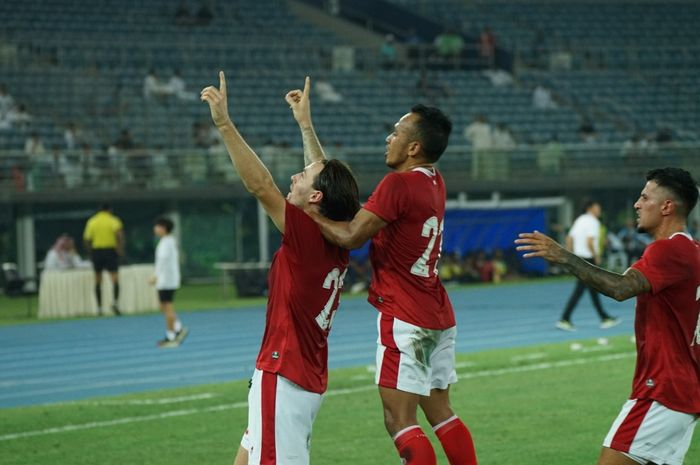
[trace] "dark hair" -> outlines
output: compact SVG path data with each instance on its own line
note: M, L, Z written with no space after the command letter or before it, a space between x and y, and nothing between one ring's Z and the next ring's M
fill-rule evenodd
M324 167L314 180L313 184L313 188L323 193L323 197L319 205L320 213L324 216L335 221L347 221L352 219L360 208L359 199L359 192L356 180L349 167L341 161L334 159L329 160L323 160Z
M411 113L417 114L419 118L414 124L415 136L421 144L424 153L428 161L432 163L437 162L446 148L452 128L452 122L442 111L437 108L420 104L415 106L411 109Z
M657 185L670 191L673 195L681 213L686 218L696 205L698 200L698 188L696 183L689 172L680 168L670 167L654 169L647 172L646 177L646 181L654 181Z
M581 203L581 213L586 213L590 207L591 208L594 204L595 205L600 203L596 200L592 198L584 198L584 199Z
M111 204L107 203L102 203L100 206L100 210L105 211L111 211L112 209L112 208Z
M168 218L164 217L160 217L158 218L157 218L154 224L158 226L160 226L164 228L168 234L171 233L174 228L174 224L173 221Z

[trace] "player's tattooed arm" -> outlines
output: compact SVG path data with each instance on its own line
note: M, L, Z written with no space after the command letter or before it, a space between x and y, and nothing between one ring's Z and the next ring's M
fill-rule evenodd
M573 254L568 252L567 261L562 264L562 267L576 276L591 287L604 294L618 301L622 301L646 292L650 291L651 287L645 276L639 271L633 268L629 268L624 274L617 273L602 269Z
M623 274L611 272L598 267L568 251L551 238L539 232L521 233L515 243L518 244L517 250L526 252L522 257L527 258L540 257L550 262L555 263L573 274L587 284L598 291L616 300L621 301L651 290L651 286L642 273L635 269L629 269Z
M303 90L296 89L291 91L286 94L285 99L293 113L294 117L298 124L301 131L303 144L305 166L318 161L326 159L325 154L313 126L310 108L310 79L307 75Z

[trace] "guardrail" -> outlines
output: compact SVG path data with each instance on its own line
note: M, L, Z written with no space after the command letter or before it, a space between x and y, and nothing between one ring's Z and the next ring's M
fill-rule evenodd
M449 148L438 164L447 184L449 193L499 190L504 191L524 190L529 191L580 186L620 187L628 185L638 185L641 177L650 168L662 166L680 166L700 176L700 144L670 143L638 147L616 144L562 144L552 142L540 145L527 145L506 149L479 150L466 146L454 146ZM84 192L87 197L93 191L140 192L207 191L217 187L241 187L241 182L226 153L199 149L170 151L149 149L128 151L92 152L56 152L37 155L29 155L14 151L0 151L0 194L6 199L35 193ZM367 194L388 170L384 162L384 147L329 148L327 155L347 162L357 175L362 193ZM303 155L300 149L275 147L259 150L261 157L283 191L289 184L289 177L303 168Z

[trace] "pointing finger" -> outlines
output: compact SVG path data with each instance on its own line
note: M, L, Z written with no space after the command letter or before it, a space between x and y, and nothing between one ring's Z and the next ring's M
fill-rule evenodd
M220 79L220 86L219 90L224 97L226 94L227 89L225 76L223 71L220 71L219 75Z
M306 75L304 88L303 92L303 96L308 97L310 89L310 77Z

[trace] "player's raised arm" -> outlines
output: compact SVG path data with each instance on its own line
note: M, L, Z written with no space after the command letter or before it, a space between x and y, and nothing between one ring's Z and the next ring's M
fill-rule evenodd
M388 223L378 216L362 207L351 221L333 221L321 215L312 213L310 215L319 226L322 234L328 241L344 248L351 249L359 248L368 240L378 233L381 229L385 227Z
M286 94L285 99L293 113L294 117L298 124L301 131L304 151L305 165L306 166L314 162L322 160L326 158L322 147L315 132L311 118L310 103L310 79L307 75L303 90L296 89L291 91Z
M651 286L645 276L635 268L630 268L623 274L614 273L598 267L568 251L551 238L537 231L530 233L520 233L519 238L515 240L518 251L526 252L522 257L527 258L541 257L548 261L559 265L598 291L618 301L622 301L634 296L651 291Z
M208 103L214 123L221 134L231 160L239 174L246 189L257 198L279 230L284 234L285 210L285 200L266 167L245 141L229 117L227 101L227 88L224 74L222 70L219 74L220 82L219 90L212 86L204 88L201 92L201 100Z

